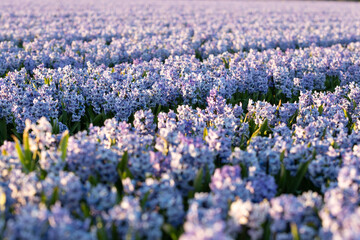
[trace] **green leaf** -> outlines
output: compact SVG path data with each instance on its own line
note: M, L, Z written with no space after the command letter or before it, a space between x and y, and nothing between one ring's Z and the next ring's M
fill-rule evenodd
M310 160L306 162L301 164L298 169L296 174L295 177L291 183L291 188L290 188L292 192L296 192L296 191L300 185L300 184L304 177L307 171L309 165L311 161L312 160Z
M58 119L52 119L51 121L52 129L52 133L54 134L58 134L60 131L59 126Z
M40 195L40 199L41 203L46 204L47 199L46 195L42 192Z
M347 119L348 119L348 123L347 125L348 129L348 133L351 134L352 130L353 122L351 116L352 115L349 115L345 108L343 108L344 114Z
M165 224L162 226L162 230L173 240L178 240L179 237L177 232L178 232L176 228L175 228L170 224Z
M52 80L52 76L51 78L44 78L44 84L49 85L49 87L51 83L53 79Z
M354 99L352 99L353 107L353 109L356 109L357 105Z
M206 164L205 169L204 184L202 190L204 192L210 192L210 187L209 185L211 181L211 176L210 171L207 165Z
M24 150L30 150L29 137L28 130L25 130L23 134L23 138Z
M90 106L86 108L86 111L89 116L91 122L93 122L93 120L95 117L95 115L92 107Z
M87 205L85 202L82 202L80 205L80 206L85 218L89 218L91 216L89 207Z
M323 105L320 105L318 109L319 115L322 115L323 111L324 110Z
M147 201L150 194L150 191L149 191L147 192L146 192L140 202L140 205L142 209L144 209Z
M97 239L100 240L108 240L108 237L106 231L104 227L104 225L100 217L97 217L96 222L97 222L96 225L97 230L96 235L97 233Z
M96 186L98 182L97 178L92 175L90 175L88 179L88 181L89 181L91 185Z
M264 240L270 240L271 238L270 222L268 221L266 221L263 225L264 232L263 237Z
M239 166L240 164L241 173L241 177L244 178L248 177L248 174L247 169L244 163L240 163Z
M205 166L205 175L204 173L204 169L203 167L199 169L194 180L193 189L193 190L189 192L189 198L193 198L196 192L205 192L208 190L210 181L211 181L211 177L208 169Z
M157 117L160 112L162 107L160 103L155 114L155 117L156 115Z
M92 123L97 126L101 124L102 120L104 119L104 115L102 114L101 114L97 115L97 116L93 118Z
M58 150L62 151L61 152L61 157L62 161L65 161L67 152L67 147L68 145L69 133L67 129L63 134L61 139L60 142Z
M128 154L126 150L123 154L122 158L118 165L118 168L122 174L124 172L128 165Z
M343 108L343 111L346 118L350 118L350 117L347 112L345 108Z
M285 150L283 150L280 155L280 160L282 163L285 157Z
M230 62L230 58L228 61L224 58L222 58L222 60L226 69L229 69L230 68L229 64Z
M356 128L356 124L354 123L352 123L350 127L350 129L351 131L355 129Z
M243 122L246 122L248 118L249 113L246 113L245 118L244 116Z
M208 131L206 127L204 127L203 136L203 140L205 140L205 139L208 135Z
M32 153L30 149L29 139L29 135L28 130L25 130L23 134L23 151L25 159L25 163L28 170L29 171L33 171L35 167L35 162L34 164L35 159L33 159Z
M333 92L337 86L339 86L341 82L338 76L326 76L325 84L326 90Z
M119 240L121 239L117 230L117 228L115 224L113 223L111 227L111 230L112 238L110 239L115 240Z
M131 178L129 179L134 179L134 177L128 167L127 167L125 171L123 172L122 179Z
M281 163L279 184L279 190L283 191L281 192L286 192L287 177L288 175L287 171L283 163Z
M260 127L260 131L261 135L264 135L265 132L268 128L268 121L266 118L265 120Z
M280 99L277 107L277 111L279 111L282 103L281 99Z
M46 173L48 172L40 168L39 172L40 170L40 178L41 180L45 180L46 177L48 173Z
M54 187L52 195L48 203L48 207L49 207L55 204L56 202L59 198L59 189L56 185L56 187Z
M253 138L259 135L260 131L260 128L259 128L254 132L253 133L249 139L247 144L249 144L252 138Z
M290 225L291 231L293 238L293 240L300 240L300 238L297 225L295 224L297 223L292 222Z
M59 122L60 121L65 124L68 124L68 118L69 120L68 113L65 111L63 111L63 112L59 118ZM63 110L65 108L64 104L63 106Z
M13 137L15 144L15 148L18 155L20 161L23 166L24 170L27 172L28 172L28 168L26 163L25 156L21 147L19 140L14 135Z
M200 169L197 174L194 181L194 191L197 192L201 192L203 183L203 168L200 168Z
M277 90L275 97L277 97L281 95L283 91L281 90L283 89L278 89L280 90Z
M321 136L321 140L325 140L324 139L326 135L326 132L327 128L324 128L323 132Z
M332 141L331 146L335 149L339 149L339 148L338 144L334 141Z
M289 126L287 127L290 127L294 124L298 114L298 110L296 110L296 111L291 117L287 125Z
M117 196L116 203L120 203L122 199L123 193L123 186L121 178L121 174L122 175L119 169L117 169L117 170L119 177L117 181L115 182L115 186L117 190Z
M7 126L6 119L4 118L2 119L0 119L0 146L3 142L3 141L7 139L8 137L7 130Z
M281 152L280 159L281 164L280 168L279 183L279 190L281 190L281 192L285 192L286 188L287 178L288 174L284 164L283 162L285 155L285 150Z
M198 59L200 59L198 60L202 62L203 60L201 53L197 48L195 51L195 57Z
M249 129L250 137L258 128L258 127L255 122L253 117L249 118Z
M266 95L265 100L268 102L272 102L273 96L271 88L269 88Z
M128 178L133 179L134 177L131 172L128 166L128 155L127 151L125 151L120 162L119 162L117 167L119 175L121 179L125 179Z
M11 130L12 134L17 138L20 139L21 137L21 135L17 132L15 128L14 128L12 129ZM12 137L13 139L13 136Z
M317 149L313 148L312 155L312 159L315 159L316 157L316 150Z
M80 130L80 122L76 122L72 127L70 131L72 133L74 133L78 130Z

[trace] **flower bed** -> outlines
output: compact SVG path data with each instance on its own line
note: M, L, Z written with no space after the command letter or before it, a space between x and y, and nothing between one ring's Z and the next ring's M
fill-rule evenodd
M187 239L356 239L360 237L360 41L360 5L353 3L342 4L334 3L268 3L226 2L220 7L214 2L144 2L122 3L108 1L106 7L96 2L83 1L64 4L46 2L4 1L0 13L0 239Z

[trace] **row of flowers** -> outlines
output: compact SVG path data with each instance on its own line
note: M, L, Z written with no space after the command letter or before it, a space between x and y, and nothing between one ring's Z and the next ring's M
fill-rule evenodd
M25 66L27 70L33 70L39 63L52 68L63 67L70 64L76 67L85 67L88 61L97 64L104 64L109 67L125 62L132 62L139 59L146 61L156 58L164 60L170 56L195 55L200 59L206 59L210 54L217 55L226 52L240 52L252 49L262 50L279 48L283 50L308 47L312 45L327 47L336 44L347 44L360 40L360 30L359 6L355 4L344 4L298 3L276 5L269 3L246 3L222 3L220 8L216 3L190 3L168 2L155 3L139 2L126 4L110 1L99 9L98 3L88 4L84 1L78 1L78 9L69 0L56 3L49 1L32 1L27 4L23 1L13 1L5 0L1 3L0 32L0 77L6 73Z
M50 121L56 120L70 129L72 133L87 128L91 122L97 125L102 124L104 120L113 117L119 120L131 120L136 111L142 109L176 109L178 105L186 104L195 107L204 108L210 89L217 88L221 96L234 105L242 102L245 108L249 99L258 100L265 100L272 104L277 104L281 100L285 102L295 102L299 98L300 92L309 90L326 91L334 91L336 86L344 86L352 82L359 83L360 75L360 43L355 43L345 47L338 45L328 48L314 47L283 52L279 50L269 50L261 52L252 51L248 53L224 54L210 57L202 62L190 55L169 58L163 63L157 59L147 62L140 61L133 64L125 63L109 68L102 65L98 66L88 63L86 68L78 68L67 66L62 68L50 69L41 64L30 73L24 68L19 71L10 72L4 77L0 79L0 124L8 129L9 134L2 133L1 140L8 139L13 130L21 133L25 126L25 119L36 121L44 115Z

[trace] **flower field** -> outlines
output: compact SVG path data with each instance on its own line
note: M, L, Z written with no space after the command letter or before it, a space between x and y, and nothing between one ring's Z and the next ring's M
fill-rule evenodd
M142 239L191 240L264 239L269 240L360 239L360 3L314 2L174 1L123 1L110 0L52 1L2 0L0 4L0 240L138 240Z

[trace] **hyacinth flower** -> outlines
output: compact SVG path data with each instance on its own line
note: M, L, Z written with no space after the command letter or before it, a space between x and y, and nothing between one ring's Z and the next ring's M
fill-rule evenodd
M37 166L40 152L46 148L51 146L55 140L51 134L52 127L49 122L45 118L41 118L37 125L33 125L30 120L26 122L26 127L23 134L23 146L20 145L20 141L14 135L15 147L19 159L22 165L24 172L28 173L34 171ZM61 160L64 161L66 157L69 135L68 131L65 131L62 135L58 148L61 156ZM31 134L36 137L30 137L29 131L32 130Z

